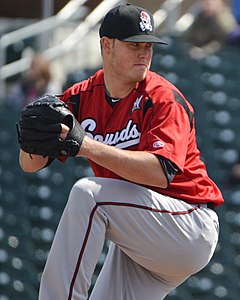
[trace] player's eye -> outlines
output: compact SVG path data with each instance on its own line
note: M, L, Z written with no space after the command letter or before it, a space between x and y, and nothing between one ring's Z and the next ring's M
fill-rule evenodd
M130 43L129 45L134 48L136 48L137 47L139 43Z
M146 47L148 48L152 48L153 44L154 43L147 43Z

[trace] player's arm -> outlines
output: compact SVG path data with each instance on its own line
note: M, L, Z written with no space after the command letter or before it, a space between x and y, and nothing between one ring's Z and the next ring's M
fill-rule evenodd
M157 186L165 189L168 185L168 180L158 159L155 155L147 152L141 151L134 151L124 150L101 143L90 138L85 135L81 148L79 152L79 156L84 156L105 168L106 168L117 174L121 177L133 182L140 184L146 185Z
M38 155L34 155L33 153L30 157L29 153L27 153L22 150L20 150L19 159L19 163L23 171L28 172L35 172L43 168L47 165L49 159L47 158L49 157L45 157Z

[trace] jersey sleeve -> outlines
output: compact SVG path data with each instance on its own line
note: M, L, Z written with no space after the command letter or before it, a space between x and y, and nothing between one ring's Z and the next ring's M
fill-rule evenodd
M164 91L159 95L152 95L156 100L150 98L146 101L151 102L145 105L147 108L144 115L142 133L140 141L139 150L143 150L166 158L176 165L180 171L183 171L189 143L189 139L191 138L192 124L191 126L192 119L189 117L193 115L192 107L188 106L186 101L180 93L169 89Z

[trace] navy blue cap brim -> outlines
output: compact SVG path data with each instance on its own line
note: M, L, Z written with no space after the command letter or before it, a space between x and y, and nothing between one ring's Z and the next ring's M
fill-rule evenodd
M136 35L134 36L129 37L122 39L121 40L121 41L128 42L137 42L142 43L140 42L154 43L163 44L167 45L167 43L155 36L151 35Z

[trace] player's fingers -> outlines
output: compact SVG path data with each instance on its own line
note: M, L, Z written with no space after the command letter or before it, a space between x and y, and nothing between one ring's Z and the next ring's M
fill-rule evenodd
M64 124L60 124L61 126L61 132L60 137L63 141L65 139L69 132L70 128Z

